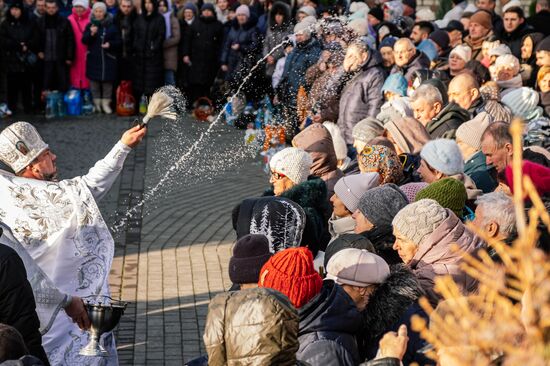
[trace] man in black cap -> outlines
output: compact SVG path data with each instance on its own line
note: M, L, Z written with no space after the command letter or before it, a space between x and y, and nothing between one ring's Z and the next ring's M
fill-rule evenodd
M450 41L449 42L449 46L451 49L458 45L462 43L462 40L465 32L464 26L460 21L456 20L451 20L448 24L446 28L443 29L448 33Z

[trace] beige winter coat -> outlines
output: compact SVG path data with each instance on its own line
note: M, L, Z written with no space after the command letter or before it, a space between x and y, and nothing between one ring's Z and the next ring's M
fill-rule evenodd
M181 35L179 22L176 17L172 14L170 18L171 32L171 37L165 40L163 45L164 49L164 69L169 70L176 71L178 62L178 43L179 45Z

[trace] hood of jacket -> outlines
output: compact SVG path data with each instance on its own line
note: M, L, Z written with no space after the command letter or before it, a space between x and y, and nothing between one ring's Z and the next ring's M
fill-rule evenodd
M529 64L533 66L537 65L536 64L536 50L538 45L545 37L543 33L537 32L533 32L535 33L530 33L526 34L522 37L521 44L522 46L524 41L524 40L529 37L532 41L533 45L532 52L529 58L527 59L521 59L520 61L523 63Z
M292 141L294 146L304 150L309 153L313 160L313 163L310 170L310 174L320 177L337 169L337 159L332 138L329 131L321 124L312 124L294 137Z
M370 297L366 309L362 311L363 321L363 327L362 338L368 341L373 340L381 336L399 320L409 307L419 299L424 293L418 280L411 270L402 264L398 264L390 266L390 274L383 283L379 285Z
M347 333L355 335L361 328L362 320L361 314L350 296L346 293L342 287L329 280L325 280L320 293L311 300L299 310L300 324L299 336L309 333L320 332L336 332Z
M383 60L381 55L379 51L371 49L369 49L369 53L368 58L364 65L362 66L360 70L364 71L377 66L382 67L382 64Z
M416 253L408 265L413 269L437 263L442 265L451 264L456 264L462 260L462 254L451 249L452 244L457 244L461 250L470 253L482 246L484 242L467 229L457 216L451 210L446 209L448 216L433 232L422 240Z
M263 288L221 293L210 302L203 340L208 354L208 363L214 365L223 365L239 363L253 365L296 365L296 353L299 348L298 336L299 322L298 314L291 304L287 297L275 290Z
M283 13L284 19L283 17L283 22L280 28L286 28L290 26L291 18L291 10L289 5L281 1L276 1L272 6L269 12L269 16L268 23L269 28L273 29L278 27L275 21L275 15L278 13Z
M141 4L141 13L144 17L146 20L152 19L157 15L159 14L158 8L159 2L158 4L158 0L151 0L153 6L153 10L151 14L147 14L147 12L145 6L145 2L144 0Z

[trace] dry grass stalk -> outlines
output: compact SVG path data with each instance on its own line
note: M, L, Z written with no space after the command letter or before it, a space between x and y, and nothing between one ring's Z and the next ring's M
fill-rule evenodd
M420 317L413 317L412 328L435 347L427 356L439 360L442 366L457 365L492 365L498 358L502 365L550 365L550 258L535 246L538 240L537 223L539 219L550 228L550 218L529 177L522 177L521 156L521 121L515 120L511 127L514 143L514 199L517 215L518 238L511 246L491 238L471 225L467 226L485 240L501 259L502 263L495 262L484 250L475 257L463 252L463 270L479 282L478 293L464 297L450 276L436 279L435 289L446 299L434 310L425 298L419 303L430 316L430 326ZM534 206L529 212L529 224L525 221L524 197L529 197Z

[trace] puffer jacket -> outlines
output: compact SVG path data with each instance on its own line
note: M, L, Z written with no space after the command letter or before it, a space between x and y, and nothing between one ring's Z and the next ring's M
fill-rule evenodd
M114 81L117 76L117 55L122 45L122 42L119 30L114 24L112 15L107 13L105 19L98 23L98 29L96 34L92 36L90 28L95 21L92 15L92 22L87 25L82 38L82 41L88 48L86 60L86 75L88 79L96 81ZM109 48L104 48L101 46L106 43L109 43Z
M317 40L313 38L301 43L298 43L291 53L286 57L284 69L282 77L277 89L278 89L282 101L294 104L296 104L296 97L299 87L303 86L309 89L309 85L307 85L305 77L308 68L315 64L318 60L321 54L321 46Z
M362 317L359 311L350 296L343 289L332 281L328 280L323 282L321 292L308 303L299 309L300 324L299 335L300 348L297 354L298 359L313 366L336 366L357 365L360 361L356 335L361 328Z
M378 51L370 51L366 62L344 87L339 102L339 115L337 123L341 130L347 144L353 144L352 129L360 121L368 117L376 117L378 114L383 103L383 96L382 89L386 75L382 68L382 58Z
M291 18L290 6L281 1L276 1L272 6L269 13L268 27L263 45L263 56L265 56L277 46L282 43L287 36L293 33ZM275 60L273 65L266 64L266 75L270 77L272 76L275 69L276 63L280 58L284 57L284 47L280 47L271 53L271 55ZM283 22L280 26L276 24L274 19L277 12L284 12L284 17Z
M39 330L40 324L37 314L35 310L36 306L33 292L30 284L27 279L26 271L23 263L21 259L13 249L0 243L0 323L6 324L14 327L20 332L31 355L38 357L48 365L48 360L42 345L42 338ZM0 237L3 230L0 227Z
M366 309L362 312L363 322L358 338L362 358L373 359L376 355L380 340L387 331L396 331L402 323L407 326L409 339L406 352L402 361L405 366L415 362L421 365L433 365L433 361L416 352L425 346L426 342L421 338L419 333L413 331L410 325L412 315L418 315L428 321L428 316L420 307L417 302L424 292L418 280L409 268L402 264L390 266L390 275L376 289L369 298Z
M477 281L468 275L459 267L462 260L462 253L451 250L451 246L456 243L463 252L472 253L485 245L483 241L467 229L457 216L448 209L446 209L448 216L431 234L424 238L420 244L416 253L408 265L419 280L431 303L435 306L441 298L434 290L434 281L436 277L446 275L451 275L453 279L461 288L467 294L473 292L477 286Z
M343 173L337 167L337 159L332 138L329 131L322 124L313 124L305 129L292 139L293 146L305 150L313 158L313 163L310 169L310 174L319 177L326 183L327 189L327 201L334 193L334 186L339 179L343 177Z
M435 118L426 125L426 128L432 139L440 138L455 139L456 133L456 129L463 123L471 119L468 111L462 108L457 104L451 101Z
M296 356L299 346L298 340L299 318L287 297L275 290L266 288L257 288L253 289L218 294L210 303L203 339L208 355L208 365L273 365L288 366L297 364Z
M408 64L402 67L394 65L390 73L402 73L409 83L412 81L413 75L415 71L423 69L429 69L431 63L429 58L422 52L417 50L415 55Z

